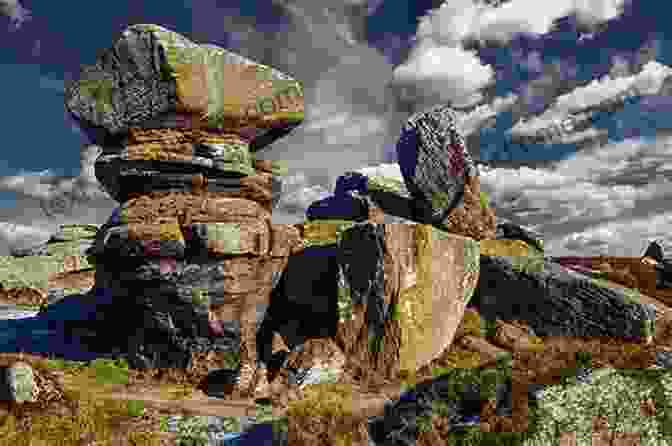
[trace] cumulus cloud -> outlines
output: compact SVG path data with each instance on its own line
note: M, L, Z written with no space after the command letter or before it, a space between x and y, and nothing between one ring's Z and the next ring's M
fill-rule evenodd
M607 252L611 255L632 256L641 255L649 239L663 237L670 244L669 225L672 214L666 204L672 197L672 162L672 136L660 136L654 140L631 139L594 148L560 162L548 169L529 169L481 168L481 184L496 205L498 218L521 222L520 210L524 210L524 222L545 235L547 250L555 256L568 255L597 255Z
M359 1L323 2L304 0L275 0L276 16L285 16L285 24L270 26L218 6L216 0L203 0L194 6L192 39L226 46L250 58L288 72L303 82L306 96L306 120L303 125L259 154L260 158L285 160L290 168L278 207L273 212L274 223L303 222L307 205L332 193L335 178L348 170L402 178L393 155L401 126L412 112L439 102L450 102L458 108L458 124L467 137L474 158L478 159L480 133L505 112L539 130L569 114L589 121L592 112L624 90L657 98L672 91L672 81L665 66L655 61L659 43L653 39L633 53L624 52L613 57L610 75L589 84L576 79L577 67L571 58L542 63L543 48L513 51L513 61L536 77L514 94L494 93L493 85L505 77L503 72L483 62L475 51L466 49L470 41L505 43L519 33L543 34L551 31L555 20L574 13L583 25L594 28L620 14L621 1L558 1L547 7L531 1L513 0L505 3L458 0L433 11L420 21L414 47L405 61L395 68L388 59L362 39L362 18L380 3ZM605 132L589 124L555 136L553 140L587 148L549 167L512 169L480 165L482 189L489 194L499 220L522 223L544 234L549 255L593 255L606 251L614 255L640 255L650 238L669 238L672 161L672 138L661 131L655 140L634 138L619 142L607 141ZM62 223L77 222L103 224L116 204L100 190L92 168L98 147L83 146L81 168L78 177L55 177L51 172L23 173L0 180L0 191L13 191L18 195L16 209L0 209L0 219L13 222L0 231L0 239L22 243L46 237ZM66 196L79 199L68 213L46 219L39 206L44 200ZM58 89L58 83L45 79L42 87ZM650 108L664 106L651 100Z
M101 149L96 146L83 146L81 150L80 172L78 176L72 177L59 176L48 170L37 172L20 172L16 175L0 177L0 192L13 192L17 198L14 208L0 208L0 222L3 222L0 231L0 255L8 255L9 247L24 247L46 241L50 235L57 231L61 224L82 223L103 224L117 204L101 188L95 176L94 162ZM45 214L45 208L50 209L50 215Z
M555 98L553 105L547 109L543 113L528 120L522 120L517 123L507 132L514 142L538 142L555 143L563 140L575 130L584 130L591 125L596 115L603 112L612 113L622 108L629 97L655 95L662 92L662 88L672 75L672 68L651 60L643 68L639 73L627 76L619 75L615 77L606 76L601 79L596 79L584 86L579 87L568 93ZM615 58L612 72L615 67L617 73L624 68L623 59Z

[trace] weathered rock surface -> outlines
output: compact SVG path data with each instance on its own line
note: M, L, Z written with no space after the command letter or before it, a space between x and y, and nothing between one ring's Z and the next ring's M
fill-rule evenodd
M256 361L256 331L260 314L268 304L271 289L299 238L295 228L271 225L269 216L279 195L281 167L276 162L256 161L253 153L288 133L303 120L303 95L300 83L285 74L212 45L193 43L184 37L159 26L141 24L127 28L111 49L102 52L94 65L83 67L79 77L66 88L66 107L92 141L103 148L95 163L95 176L111 197L122 204L97 234L95 245L88 252L97 269L94 295L112 297L112 303L98 307L99 327L111 330L122 321L131 366L139 367L185 367L195 347L225 337L227 322L238 321L240 336L241 387L245 392L253 383Z
M112 47L101 54L95 64L83 67L79 78L66 88L66 105L71 114L78 120L96 143L104 147L112 145L110 136L127 136L133 138L128 132L133 127L168 129L182 128L189 129L207 128L218 129L220 134L238 134L259 149L287 133L303 120L303 94L300 83L285 74L214 45L193 43L181 35L154 24L139 24L128 27ZM240 138L228 144L224 141L203 141L202 156L227 166L223 170L239 170L244 175L252 174L251 166L237 160L250 159L245 155L247 143ZM152 146L156 133L142 131L145 136L138 141L156 154L157 159L169 156L164 145ZM187 142L176 139L167 144L175 154L181 150L193 157L196 149ZM223 158L212 158L213 153Z
M367 368L383 375L391 373L396 367L414 370L437 356L452 340L478 279L478 246L474 240L440 231L427 225L381 224L326 221L312 221L302 226L305 248L302 252L291 257L278 285L273 292L270 306L260 332L259 344L268 348L263 358L270 357L270 340L273 332L278 331L291 349L311 338L334 337L350 361L359 364L358 369ZM367 343L379 336L383 337L388 361L382 361L375 355L369 356L372 347ZM394 306L397 313L399 331L395 333L391 326L392 316L389 309ZM311 314L311 318L297 319L295 314Z
M609 336L619 338L639 339L649 336L655 322L655 313L649 306L641 304L636 298L622 289L609 288L579 274L575 274L552 261L545 260L542 271L522 271L515 269L510 258L484 255L480 259L480 275L473 302L482 316L489 319L522 320L529 324L539 336L581 336L590 337Z
M439 105L411 116L403 127L397 146L398 161L407 188L413 198L418 211L426 207L425 223L442 222L452 210L460 205L467 177L478 173L469 154L463 136L457 131L456 118L452 109L446 105Z

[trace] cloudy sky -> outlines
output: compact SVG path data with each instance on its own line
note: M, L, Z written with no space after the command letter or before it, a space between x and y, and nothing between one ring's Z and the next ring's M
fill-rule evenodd
M91 168L96 152L64 112L63 81L77 77L80 65L93 63L98 51L110 47L126 26L138 23L157 23L197 41L219 45L295 76L305 84L307 119L301 127L263 152L262 158L288 161L291 167L282 199L272 218L279 223L299 222L310 202L328 195L337 176L348 170L371 168L399 177L394 149L402 124L412 112L439 103L450 103L459 109L461 127L468 136L469 150L479 164L483 189L490 194L498 216L530 227L544 234L548 255L641 255L649 240L660 239L672 248L672 44L667 2L618 0L451 0L445 4L435 0L249 0L241 2L219 0L78 2L76 8L57 2L0 0L0 86L4 105L0 110L3 134L0 179L0 255L7 255L7 247L45 240L60 224L75 222L102 224L117 204L99 190ZM77 199L69 214L48 217L40 204L73 191Z

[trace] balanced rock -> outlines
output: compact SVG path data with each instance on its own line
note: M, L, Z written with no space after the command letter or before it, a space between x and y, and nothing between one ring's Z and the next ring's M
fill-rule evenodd
M463 234L479 240L494 237L495 226L494 215L489 209L481 209L479 173L467 149L464 138L458 129L454 111L448 105L438 105L412 115L405 124L396 147L399 165L407 190L414 199L413 203L414 220L424 223L437 225L448 232Z
M387 214L417 223L430 224L444 231L469 237L477 240L494 239L496 235L496 218L493 210L481 201L481 194L479 173L469 154L463 137L457 129L454 113L447 105L439 105L411 116L405 125L396 147L403 181L391 177L367 176L357 172L347 172L337 179L334 195L311 204L307 212L308 219L320 219L326 216L361 221L365 219L367 214L376 215L379 222L389 221L383 217Z
M111 304L100 307L98 325L102 331L122 326L127 330L116 333L127 345L131 367L186 367L195 348L215 349L217 345L230 345L227 327L237 321L240 334L241 391L251 390L256 377L265 377L264 364L257 361L256 331L270 298L271 290L292 251L302 242L295 227L270 224L270 213L279 196L283 169L276 163L255 159L254 153L291 131L303 120L303 92L299 82L280 72L213 45L197 44L158 25L129 26L112 48L103 52L94 65L82 68L80 78L67 87L66 107L90 138L103 149L95 163L95 175L106 192L121 205L97 234L94 247L87 252L96 265L95 294L114 297Z
M303 92L299 82L280 72L213 45L198 45L180 35L159 26L142 24L129 27L113 47L101 54L96 64L83 68L79 79L66 89L66 107L93 141L104 149L96 162L96 176L108 193L117 201L126 201L130 193L151 190L181 191L193 185L195 175L202 173L210 190L228 192L240 189L241 177L257 176L253 166L253 153L288 133L303 121ZM253 189L256 182L270 183L270 178L266 176L258 180L246 179Z

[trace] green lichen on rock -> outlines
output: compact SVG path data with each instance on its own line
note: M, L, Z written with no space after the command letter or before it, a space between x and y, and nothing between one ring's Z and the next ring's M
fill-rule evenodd
M641 302L640 298L641 294L638 289L626 288L617 287L616 289L622 291L625 302L630 304L637 303ZM611 289L615 289L615 288L612 283L605 279L593 277L590 277L590 281L602 287Z
M108 78L94 77L94 73L90 73L91 77L89 78L82 78L80 81L80 94L83 96L87 96L94 100L98 113L102 114L113 112L113 96L114 84L112 80Z
M404 183L400 180L387 176L383 176L376 175L368 177L368 186L369 190L378 190L388 192L390 192L404 196L408 195Z
M304 247L321 246L326 246L340 243L343 233L347 230L355 226L357 222L339 219L321 219L306 222L304 225L304 234L303 241Z
M480 194L480 203L482 208L486 208L489 207L489 197L486 192L481 191Z
M207 223L208 239L217 241L223 244L220 252L230 255L235 255L242 254L241 241L241 231L240 224L236 223L231 223L217 222L215 223Z
M464 238L464 270L465 274L480 274L480 246L479 242L471 238ZM464 292L464 301L469 302L473 295L477 285L477 280L475 280L472 285L474 285L465 287Z
M446 209L450 204L452 198L448 193L444 192L436 192L431 195L431 204L434 209Z
M260 149L291 130L304 120L303 89L299 81L273 68L253 61L215 45L196 43L177 33L154 24L135 24L125 29L112 48L103 51L94 64L82 68L80 77L66 87L65 105L75 118L91 126L104 128L108 133L114 135L126 132L132 127L160 124L175 114L187 113L201 121L202 126L215 133L234 135L246 134L237 144L233 140L217 144L228 147L230 160L218 168L246 175L255 174L249 162L251 148Z
M10 367L7 371L8 379L8 383L10 383L10 390L12 397L17 403L21 403L33 400L33 395L36 385L32 368L29 364L22 362L17 362Z
M199 307L204 308L209 308L210 304L210 300L207 288L198 287L194 287L192 290L192 300L193 304Z
M59 238L65 241L76 241L84 239L94 239L98 230L98 226L93 224L65 224L60 226L60 230L58 232Z

